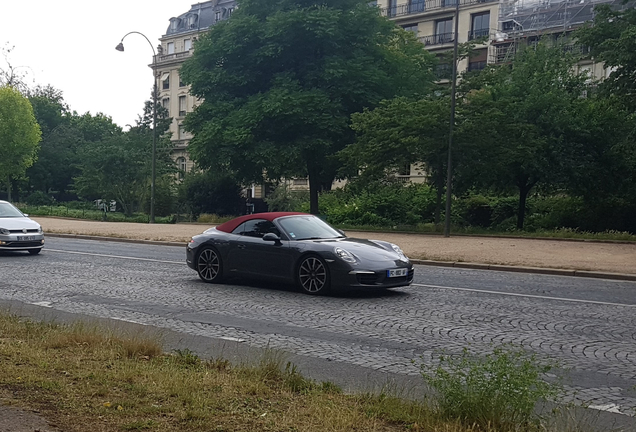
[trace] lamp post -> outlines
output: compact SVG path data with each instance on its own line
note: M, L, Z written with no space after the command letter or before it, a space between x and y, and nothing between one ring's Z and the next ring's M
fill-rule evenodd
M451 88L450 115L449 142L448 146L447 169L446 192L445 222L444 233L444 237L450 237L450 228L452 187L452 153L453 133L455 118L456 88L458 61L459 15L459 6L460 0L456 0L455 16L454 31L455 35L454 40L452 77Z
M157 83L155 67L156 65L156 52L154 47L148 38L142 33L136 31L132 31L123 36L120 43L114 48L118 51L123 52L124 50L123 40L130 34L138 34L144 37L150 45L153 52L153 97L153 126L152 147L151 190L149 223L155 223L155 199L156 177L156 134L157 112Z

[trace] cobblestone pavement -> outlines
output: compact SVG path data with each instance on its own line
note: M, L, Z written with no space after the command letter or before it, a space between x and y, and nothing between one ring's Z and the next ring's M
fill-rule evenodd
M636 283L566 277L427 267L416 267L416 282L410 287L379 294L359 294L313 297L301 294L288 287L255 285L249 283L210 285L200 282L193 271L185 267L183 248L54 239L39 257L17 254L0 256L0 299L20 301L65 311L146 324L190 334L240 341L251 346L275 348L302 355L345 363L381 371L411 376L419 380L420 364L434 365L442 352L458 354L465 346L478 353L486 353L502 343L513 343L545 357L558 360L566 371L567 394L564 400L633 416L636 411ZM76 248L82 244L86 252Z

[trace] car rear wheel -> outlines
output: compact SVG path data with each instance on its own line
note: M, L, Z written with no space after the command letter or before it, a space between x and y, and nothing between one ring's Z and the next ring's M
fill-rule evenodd
M41 249L30 249L28 250L29 254L34 255L36 255L40 253Z
M330 287L329 273L325 262L320 258L316 256L309 256L302 259L298 267L297 274L298 283L305 293L314 295L326 293Z
M216 250L210 247L204 247L198 255L196 263L196 269L200 279L208 283L217 283L221 281L222 275L222 264L221 259Z

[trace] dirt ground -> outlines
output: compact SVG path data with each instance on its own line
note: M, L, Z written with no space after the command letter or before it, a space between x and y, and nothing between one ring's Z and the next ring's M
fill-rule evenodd
M636 274L636 244L630 243L522 239L454 236L447 238L437 235L378 233L347 231L347 236L385 240L398 244L410 258L441 261L492 264L594 271L630 274ZM193 224L145 224L85 221L53 218L35 217L46 232L104 236L186 243L194 235L201 233L213 225Z

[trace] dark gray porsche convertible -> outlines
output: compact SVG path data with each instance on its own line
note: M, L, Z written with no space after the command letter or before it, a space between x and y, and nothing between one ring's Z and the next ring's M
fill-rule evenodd
M186 256L188 266L196 271L204 282L215 283L231 275L283 281L296 284L308 294L323 294L332 289L354 288L373 289L406 286L412 282L414 274L413 265L398 246L384 241L349 238L319 218L309 214L285 212L274 212L241 216L193 237L187 247Z

